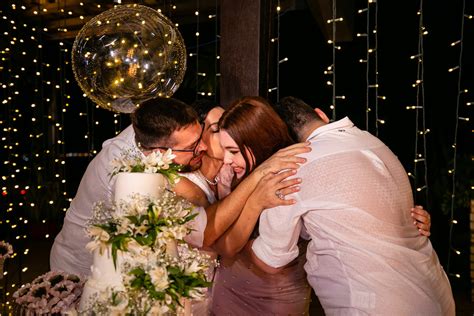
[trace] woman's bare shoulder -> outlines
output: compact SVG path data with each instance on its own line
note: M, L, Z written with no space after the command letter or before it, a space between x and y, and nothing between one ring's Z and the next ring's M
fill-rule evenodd
M206 195L199 186L194 183L185 177L181 177L178 183L174 186L174 191L177 195L182 197L186 199L197 206L201 206L205 207L209 205Z

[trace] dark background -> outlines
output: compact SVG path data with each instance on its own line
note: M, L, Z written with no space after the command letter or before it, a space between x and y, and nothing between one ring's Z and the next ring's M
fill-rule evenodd
M447 2L423 1L424 25L428 33L423 39L424 92L424 111L407 111L406 106L423 103L412 84L417 80L417 61L409 58L418 53L420 1L378 1L378 93L387 98L378 102L378 115L386 123L375 128L374 93L370 92L371 112L366 122L366 64L358 62L366 57L366 42L364 37L356 37L354 33L365 33L367 29L366 14L357 14L357 10L367 7L367 1L353 1L351 40L336 43L342 47L336 53L336 94L346 96L336 101L337 119L348 115L356 125L378 135L395 153L408 171L417 175L413 188L428 186L415 195L417 201L432 213L432 242L450 278L460 314L471 314L470 229L470 200L472 196L472 132L470 122L459 120L457 116L470 118L470 107L465 104L473 101L473 68L474 19L464 18L464 31L461 90L468 89L467 93L460 94L460 105L457 112L459 70L448 72L449 68L459 65L460 45L449 45L460 39L463 7L463 0L455 0ZM19 255L7 262L2 294L5 303L17 286L48 270L48 252L54 237L61 227L64 212L75 193L84 170L105 139L111 138L130 123L127 115L117 114L98 108L82 94L74 79L69 60L74 37L62 39L42 29L49 22L46 18L26 14L39 5L31 1L7 1L0 4L2 19L0 23L0 83L0 99L9 101L2 104L0 123L1 149L0 239L10 241ZM278 65L276 44L269 44L265 56L274 61L267 65L269 81L262 93L275 103L277 92L266 92L277 85L277 66L279 73L278 96L294 95L331 114L332 88L325 83L333 78L323 73L332 62L332 48L305 1L282 1L279 34L277 14L268 17L272 24L269 36L261 41L279 36L279 57L289 60ZM154 1L172 20L180 22L179 29L185 41L188 53L198 53L198 57L188 57L186 77L174 97L190 103L203 97L200 92L211 92L210 100L219 101L219 59L219 1L201 3L199 23L194 14L200 1L175 1L176 5L186 7L179 14L171 9L172 1ZM457 149L455 175L455 199L451 199L453 184L454 153L453 146L457 121ZM415 167L414 160L418 153L423 154L423 145L426 145L426 184L424 162ZM113 1L83 1L87 7L102 3L101 11L111 6ZM417 133L421 128L423 113L428 132L425 143ZM372 53L369 80L375 81L374 58ZM466 1L465 14L474 14L474 3ZM65 3L59 0L57 6L58 12ZM206 77L196 76L197 71L207 73ZM370 31L375 17L372 9ZM198 28L200 33L198 41L194 34ZM450 226L451 219L457 220L458 224ZM208 14L217 14L216 18L209 19ZM279 3L271 0L271 7ZM22 4L29 9L20 10Z

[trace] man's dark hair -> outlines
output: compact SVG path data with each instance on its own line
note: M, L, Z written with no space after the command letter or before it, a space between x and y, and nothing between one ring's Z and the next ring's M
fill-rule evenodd
M320 117L316 114L313 108L307 104L302 100L292 96L288 96L281 99L275 108L277 112L282 118L288 127L289 132L292 138L297 140L300 139L302 129L309 123L316 120L318 121L322 121Z
M207 99L201 99L194 101L191 106L196 112L198 116L199 120L200 123L204 123L205 120L209 112L214 108L218 106L215 101L214 101Z
M171 134L175 131L194 123L198 123L198 118L196 113L190 106L183 102L172 98L162 98L160 97L148 100L142 103L131 115L132 124L135 132L135 141L145 147L153 147L158 145L163 146L173 146L170 139Z

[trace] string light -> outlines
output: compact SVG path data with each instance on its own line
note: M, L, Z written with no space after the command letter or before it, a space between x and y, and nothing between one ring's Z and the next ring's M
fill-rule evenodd
M375 90L374 88L375 96L375 133L377 137L379 134L379 126L385 123L385 121L379 118L379 100L384 98L379 98L379 75L378 58L379 54L378 49L378 3L375 1L369 1L369 5L374 2L375 9L374 28L372 33L374 34L374 48L368 48L368 54L375 52L374 56L375 64Z
M459 51L458 60L458 65L447 70L450 72L457 70L457 94L456 99L455 124L452 147L453 149L453 165L449 172L451 179L451 192L450 215L449 238L448 242L449 246L447 264L446 268L448 275L460 278L460 274L451 272L451 268L452 254L460 255L461 253L454 248L452 244L453 240L454 226L457 222L455 219L455 202L457 198L456 192L457 160L457 152L458 146L457 146L459 126L460 121L469 121L468 117L461 117L460 114L461 100L462 94L467 93L469 90L461 88L462 82L462 68L464 41L464 34L465 20L470 18L470 16L466 14L466 1L462 0L462 13L460 35L460 39L451 43L450 47L458 47Z
M365 38L366 48L366 54L365 59L359 59L359 63L365 63L366 92L365 95L366 102L365 111L365 122L366 130L370 131L371 123L370 116L371 112L374 116L375 135L379 136L379 126L385 124L385 119L380 118L379 113L379 102L386 100L386 96L379 95L379 87L378 44L378 5L376 1L368 1L366 8L358 10L359 14L366 13L366 29L365 33L358 33L357 37ZM372 112L372 107L376 110Z
M427 156L427 134L430 130L426 127L425 104L424 75L424 37L426 33L426 29L424 25L424 19L423 0L420 0L419 7L417 13L418 19L418 37L417 54L410 56L410 60L415 60L417 63L416 82L411 86L416 90L416 105L406 107L407 110L413 110L415 115L415 137L414 148L413 171L413 184L416 189L414 197L416 204L420 204L429 205L428 169ZM423 202L419 202L420 194L423 198Z
M218 1L215 0L214 5L214 11L209 14L204 14L202 13L199 0L196 0L193 14L195 17L195 33L194 31L195 41L193 47L187 47L189 57L194 57L195 72L193 72L195 84L195 98L198 99L201 97L213 97L216 103L218 101L218 96L217 91L218 87L219 67L220 58L219 53L219 42L220 38L219 34L218 7ZM201 40L201 35L200 30L202 21L200 16L207 16L208 20L213 20L215 33L215 37L209 41ZM209 52L212 48L207 49L210 45L214 45L214 53L213 68L208 66L208 62L201 62L208 58ZM174 5L172 9L176 9ZM190 59L188 59L188 65L189 63Z
M341 49L341 47L336 45L336 35L337 23L343 21L343 17L337 17L336 0L332 0L332 18L326 21L327 23L332 25L332 35L331 40L327 42L332 45L332 66L328 67L328 71L331 71L332 81L328 85L332 87L332 103L330 107L332 114L332 120L336 120L336 102L337 98L336 89L336 51Z
M4 271L5 290L13 288L19 284L31 270L29 266L20 263L28 261L24 258L32 254L26 246L31 241L30 225L41 225L41 238L50 239L54 236L48 231L50 215L39 221L32 220L40 214L57 214L60 219L72 199L67 194L67 182L65 178L66 158L75 156L65 153L65 123L70 103L78 103L71 96L71 88L78 89L68 78L71 71L69 59L72 41L66 40L50 41L52 31L62 32L67 30L65 19L76 14L70 10L65 10L66 1L59 1L53 4L37 4L21 7L23 12L4 10L0 23L3 36L8 39L2 42L0 49L0 68L4 71L0 83L4 113L0 121L0 143L3 149L1 156L5 171L1 177L2 197L6 206L0 218L0 229L6 240L14 244L15 252L10 260L13 266L20 266L19 270ZM46 27L41 15L45 13L58 15L61 22L54 27ZM87 139L90 153L78 153L77 157L88 158L98 152L94 147L94 128ZM27 23L18 23L25 12L34 12L35 16ZM88 113L85 117L90 120L89 125L100 126L101 122L87 111L83 110ZM120 124L120 114L113 118ZM85 108L76 104L75 109ZM8 300L2 306L11 304ZM117 130L122 128L115 124ZM48 7L43 11L43 5ZM47 46L48 53L44 52Z
M215 8L215 13L213 16L214 20L215 38L215 48L214 73L215 73L214 80L214 85L215 89L214 94L214 101L217 105L219 103L218 96L218 87L219 67L220 62L219 51L219 45L220 41L219 30L219 25L217 17L219 5L218 7L218 0L215 0L214 6Z
M284 61L280 59L280 36L281 14L281 5L280 0L277 1L276 14L276 37L271 38L270 41L272 43L276 43L276 86L271 88L267 88L269 93L275 92L276 93L276 97L277 103L280 98L280 66L283 61L284 63Z
M65 158L79 157L88 159L97 152L95 145L94 128L103 126L96 114L96 107L89 103L84 107L76 100L68 100L69 90L67 84L68 69L64 66L53 76L51 68L45 63L49 58L43 50L46 45L43 34L55 32L56 28L45 28L42 24L25 26L9 18L2 20L2 33L9 38L5 46L1 48L1 66L12 72L5 72L5 81L0 83L3 96L1 100L8 116L0 118L1 145L5 152L3 166L8 169L2 176L2 191L10 204L7 210L11 215L22 209L39 210L42 206L40 201L31 201L30 194L34 192L42 193L49 189L46 183L35 182L36 177L46 178L51 177L53 186L58 183L65 185L64 173L66 164ZM65 118L72 114L74 106L83 110L77 116L86 119L88 128L86 141L88 148L88 153L65 153ZM367 44L366 59L360 59L360 63L366 63L367 71L367 94L366 107L368 128L368 114L370 110L369 93L375 93L376 127L386 121L379 118L377 109L378 101L386 98L378 94L379 82L377 77L369 83L369 71L373 61L377 70L377 44L373 47L369 46L371 38L377 37L377 33L369 29L371 23L367 22L367 33L356 34L359 38L366 38ZM334 0L332 18L326 22L332 25L332 64L324 73L332 76L332 81L327 82L332 88L332 116L336 117L336 101L344 100L345 96L336 94L336 53L342 48L336 44L336 23L344 20L336 15ZM278 99L280 90L279 67L288 61L288 57L280 59L279 34L281 7L278 0L277 15L278 36L269 40L277 45L277 86L268 88L269 92L275 91ZM198 68L199 38L199 0L197 2L196 53L189 53L190 58L196 56L196 94L201 95L211 93L198 90L198 80L203 79L205 72ZM0 223L11 230L24 230L29 221L16 216L6 217L1 216ZM46 9L37 4L34 11L30 11L31 7L21 6L21 10L33 12L37 20L45 11L52 15L54 11L50 6ZM33 84L26 102L22 101L25 96L21 86L30 72ZM15 54L31 60L31 65L22 64L24 70L12 64L12 58ZM70 52L71 43L66 41L61 45L60 63L66 61ZM408 105L405 109L424 114L424 97L420 97L420 103L417 96L417 105ZM122 118L120 114L108 115L113 121L114 131L117 135L121 130ZM58 102L61 116L52 116L47 120L42 119L50 114L45 111ZM23 204L11 202L21 189L26 190L26 198ZM77 16L83 23L88 18L74 12L58 9L66 17ZM8 233L11 238L24 242L28 235ZM50 210L61 209L62 203L55 200L51 204L47 201ZM357 12L366 14L370 20L369 7L378 4L374 1L367 1L371 5ZM453 181L453 200L455 197L456 160L451 173ZM216 65L215 84L217 88L218 66L218 46L216 43L215 60ZM416 163L426 165L426 148L422 157L415 156ZM461 65L454 65L448 71L453 74L457 72L461 79ZM14 254L15 259L31 254L27 248ZM460 116L457 108L456 123L470 121L468 116ZM451 245L452 225L456 224L452 201L451 214L450 243ZM414 84L417 90L423 91L423 75ZM216 41L220 40L217 31L218 20L216 14L205 15L214 19L216 24ZM417 192L427 193L429 188L421 183L417 188ZM417 135L425 135L430 131L423 125L422 129L417 129ZM409 58L422 64L423 59L422 55L414 55ZM30 129L22 139L22 124L26 123ZM449 44L454 48L462 47L462 39ZM21 182L23 178L33 179L28 188ZM57 29L67 33L67 25L63 24ZM456 125L454 148L454 156L456 159L456 147L457 129ZM465 92L458 89L458 108L460 103L460 95ZM20 11L20 5L13 5L12 10ZM465 14L463 9L464 19L472 19L472 15ZM423 28L419 33L425 36L429 32ZM29 151L22 152L17 149L30 147ZM64 196L65 201L71 202L71 197ZM45 234L44 238L52 238L51 234ZM470 106L473 102L465 102L466 106ZM55 145L49 149L48 142ZM450 252L458 254L453 247ZM89 102L84 95L84 103ZM409 172L410 179L415 176ZM49 173L53 165L54 172ZM57 1L63 4L66 9L65 2ZM79 6L85 6L82 1ZM52 136L49 131L55 131ZM45 219L42 224L48 224ZM16 287L13 282L10 287ZM10 273L5 271L4 276ZM58 101L58 95L62 98Z
M195 13L196 19L196 31L195 35L196 55L196 72L195 76L196 88L196 97L197 99L200 94L199 89L199 41L200 18L199 12L200 6L200 1L196 0L196 9Z
M379 89L378 44L378 5L376 1L367 1L367 8L359 9L357 13L361 14L366 13L366 29L365 33L357 33L357 37L365 38L366 46L366 54L365 59L359 59L359 63L365 63L366 91L365 99L366 103L365 111L366 125L366 130L370 130L370 114L372 111L372 105L375 110L374 113L374 117L375 135L378 136L380 124L381 125L385 124L385 120L379 117L379 100L386 100L386 96L379 95Z

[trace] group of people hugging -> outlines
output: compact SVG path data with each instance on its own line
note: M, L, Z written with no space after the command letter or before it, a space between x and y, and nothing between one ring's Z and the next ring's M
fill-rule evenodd
M50 257L51 269L88 276L93 257L84 247L90 240L85 231L95 201L111 199L115 179L109 175L109 162L126 149L139 150L145 156L154 151L173 150L174 162L182 165L182 177L173 189L175 193L196 205L197 215L193 221L193 230L185 241L219 259L208 298L193 307L193 315L308 315L312 288L327 315L455 315L455 309L450 284L429 239L431 221L429 213L419 206L414 206L412 190L406 172L397 158L378 138L356 127L347 117L331 122L324 112L295 97L285 97L274 105L262 97L250 96L237 100L225 108L208 101L197 101L192 106L173 98L155 98L142 103L131 115L132 124L115 137L104 142L102 149L89 164L65 217L63 227L55 240Z

